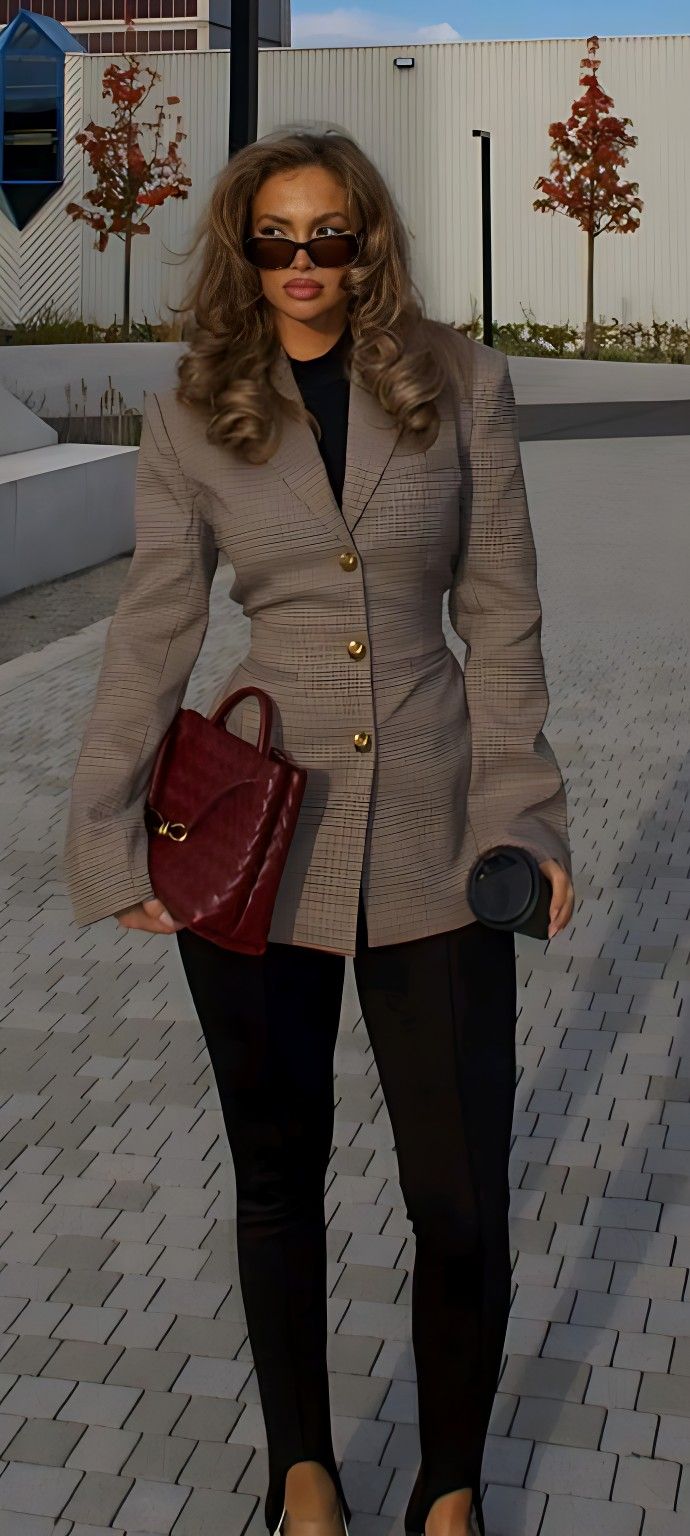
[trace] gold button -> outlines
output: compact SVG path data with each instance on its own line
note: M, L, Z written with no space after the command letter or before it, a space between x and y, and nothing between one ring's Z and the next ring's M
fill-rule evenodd
M360 731L354 735L354 744L357 751L364 752L371 750L371 737L369 732Z
M343 550L339 556L339 562L344 570L351 571L355 569L358 563L357 556L352 552L348 550Z
M362 641L353 639L348 644L348 651L351 657L357 659L361 659L366 653L366 644Z

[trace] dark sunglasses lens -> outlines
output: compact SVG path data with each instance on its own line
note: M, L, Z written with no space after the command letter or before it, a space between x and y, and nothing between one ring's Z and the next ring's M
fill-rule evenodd
M351 234L343 234L317 238L310 242L309 249L309 254L316 265L322 267L339 267L344 266L351 262L357 254L358 244L356 237Z
M358 253L359 246L356 234L344 233L340 235L317 237L308 244L309 254L316 266L336 268L345 266L354 260ZM256 236L249 239L246 244L246 253L250 261L259 268L267 270L277 270L289 267L294 259L296 248L294 242L284 238Z
M268 270L276 270L290 265L294 256L294 245L290 240L273 237L256 237L248 243L247 252L250 260L258 267Z

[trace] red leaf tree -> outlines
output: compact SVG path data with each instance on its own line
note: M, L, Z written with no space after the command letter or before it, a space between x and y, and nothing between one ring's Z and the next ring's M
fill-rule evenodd
M140 55L125 54L126 68L113 63L104 71L102 89L103 98L111 97L113 104L111 122L105 127L92 121L75 136L89 160L95 177L95 185L83 195L88 207L71 201L65 212L75 220L83 220L97 232L95 248L104 252L111 235L124 240L124 308L122 334L125 339L129 336L132 243L135 236L151 233L146 211L160 206L169 198L187 198L191 179L184 174L178 146L187 136L180 128L181 116L177 114L175 133L165 141L167 106L176 105L181 98L169 95L156 109L153 121L142 120L136 115L161 76L157 71L144 64ZM153 133L148 158L142 146L142 130L149 130ZM128 10L125 20L127 28L131 28L133 18Z
M618 170L627 163L626 148L637 145L637 137L625 131L632 121L629 117L619 118L612 114L613 99L605 93L597 79L601 60L596 55L599 45L598 36L587 39L588 55L580 61L583 72L578 82L585 87L582 97L573 103L568 123L554 122L548 126L554 152L549 177L542 176L533 184L547 195L533 202L534 210L562 213L575 220L586 231L588 246L586 315L584 356L592 356L594 337L594 241L602 232L634 233L640 225L638 213L644 206L638 195L638 183L621 181Z

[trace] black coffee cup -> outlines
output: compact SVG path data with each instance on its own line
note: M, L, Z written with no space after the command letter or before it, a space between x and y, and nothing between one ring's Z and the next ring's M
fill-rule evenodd
M540 939L547 939L552 888L550 881L545 877L533 855L528 850L512 845L497 845L478 858L469 872L467 890L469 904L477 919L490 927L501 930L510 930Z

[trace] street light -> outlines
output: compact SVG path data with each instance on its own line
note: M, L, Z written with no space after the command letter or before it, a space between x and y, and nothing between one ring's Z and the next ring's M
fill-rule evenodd
M256 140L258 117L258 0L231 0L231 35L229 137L229 158L233 157L237 150Z
M483 340L486 345L493 346L492 278L491 219L491 174L490 151L490 132L486 130L474 129L472 135L481 139L481 201L482 223L482 294Z

